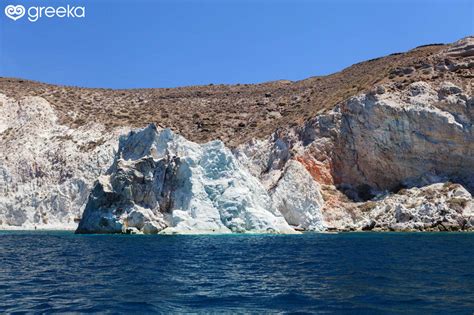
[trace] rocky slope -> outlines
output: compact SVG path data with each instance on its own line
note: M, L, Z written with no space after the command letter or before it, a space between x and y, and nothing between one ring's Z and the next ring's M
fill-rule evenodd
M185 233L270 232L291 233L302 230L474 230L474 213L471 193L474 189L473 95L474 39L468 38L451 45L429 46L356 65L334 75L297 82L275 82L258 85L197 87L173 89L111 91L60 87L11 79L0 79L0 227L74 228L84 211L78 233ZM157 123L141 129L134 129L147 122Z

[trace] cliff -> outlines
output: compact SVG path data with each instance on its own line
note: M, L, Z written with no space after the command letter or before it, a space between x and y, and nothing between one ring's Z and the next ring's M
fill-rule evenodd
M474 188L474 161L472 80L474 64L474 47L472 37L452 44L421 47L404 54L398 54L355 65L337 74L294 82L279 81L259 85L217 86L148 90L108 90L61 87L13 79L0 79L0 226L4 228L21 227L74 228L81 217L78 233L149 233L270 232L291 233L303 230L472 230L474 226L472 195ZM151 121L156 124L140 128Z

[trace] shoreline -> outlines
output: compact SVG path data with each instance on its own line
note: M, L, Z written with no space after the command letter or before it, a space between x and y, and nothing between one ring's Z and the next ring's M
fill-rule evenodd
M31 232L38 231L70 231L74 232L75 231L77 227L73 227L55 226L38 226L35 228L30 227L6 226L1 226L0 228L0 232L5 231L33 231Z
M388 230L368 231L352 231L342 230L340 231L305 231L298 233L260 233L256 232L240 233L205 233L201 232L191 233L167 233L147 234L139 233L135 234L119 233L96 233L84 234L80 233L76 235L114 235L118 236L123 235L146 236L292 236L299 236L313 234L467 234L474 233L474 230L444 231L399 231ZM63 228L51 228L53 227L32 229L26 228L21 229L17 228L8 228L0 227L0 233L5 232L71 232L73 235L76 229L70 228L67 229Z

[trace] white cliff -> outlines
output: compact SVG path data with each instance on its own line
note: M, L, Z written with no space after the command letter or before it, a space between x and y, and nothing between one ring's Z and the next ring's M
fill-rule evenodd
M472 95L473 38L467 38L408 68L395 68L389 73L396 78L383 80L367 92L357 93L332 107L291 125L274 126L274 132L268 137L254 138L231 149L219 140L196 144L173 132L151 125L143 129L105 127L106 123L90 123L77 127L65 124L59 114L73 120L77 112L64 112L64 105L59 111L42 97L20 97L16 99L0 94L0 229L23 228L75 229L80 221L77 233L269 233L294 233L300 231L396 230L435 231L474 230L472 194L474 190L474 99ZM122 115L143 126L147 121L129 108ZM201 122L195 112L198 129L209 133L204 124L213 125L212 121ZM149 106L140 98L130 100L136 108ZM266 104L274 96L265 94L265 101L257 104ZM107 100L119 91L106 91ZM409 79L414 72L417 80Z
M220 140L201 145L190 142L168 130L158 131L152 126L122 139L116 161L109 174L100 179L89 202L78 232L122 232L130 228L144 232L145 223L154 225L152 231L165 233L254 232L275 232L341 230L472 230L472 195L460 184L448 184L449 180L460 183L471 190L474 168L474 145L472 129L472 99L460 88L448 82L436 88L422 82L415 82L402 91L386 93L387 86L374 93L362 94L350 99L327 114L316 117L301 128L278 131L266 140L254 140L231 152ZM138 213L142 213L141 220L129 220ZM395 191L406 186L404 194Z
M353 230L429 230L444 229L455 230L472 229L472 195L459 185L463 201L456 204L451 197L431 189L427 191L444 196L432 204L421 198L416 187L451 181L459 183L472 191L474 145L472 129L472 97L454 84L447 82L435 87L423 82L415 82L403 90L390 91L390 85L352 98L327 113L308 121L304 126L291 129L279 129L268 139L251 141L231 151L220 140L198 145L168 130L159 130L151 126L123 137L118 145L117 136L127 130L105 130L103 126L92 124L75 129L60 124L54 110L43 98L33 97L17 101L1 95L0 138L3 149L0 153L0 223L3 228L74 228L86 207L78 232L113 233L130 232L153 233L202 233L265 232L292 233L296 231ZM389 192L406 186L409 193L403 196ZM400 215L405 209L413 209L408 216ZM407 207L421 201L422 207ZM421 219L419 213L430 213Z
M80 218L93 183L99 175L109 167L116 148L118 136L124 130L106 131L102 125L90 124L75 130L60 124L54 110L42 97L28 97L18 101L0 94L0 228L13 228L32 229L36 227L46 229L75 229Z
M324 201L320 191L320 185L313 179L304 166L294 160L289 160L280 179L274 189L271 190L272 202L276 208L285 218L288 223L300 229L308 231L320 231L324 230L324 225L321 211Z
M322 229L319 204L312 202L283 205L284 191L279 198L274 200L257 178L251 175L226 147L219 140L200 145L189 141L167 129L160 131L153 125L122 138L116 160L108 174L101 177L94 188L77 231L79 233L119 233L129 231L173 233L212 233L253 232L292 233L296 231L288 224L301 225L315 229ZM290 166L288 176L276 190L296 189L305 184L315 187L315 183L306 176L304 168L293 170ZM307 210L308 214L302 214L285 221L295 207L302 212ZM298 183L299 175L306 179L306 183ZM146 225L154 227L144 231ZM312 199L310 195L304 199Z

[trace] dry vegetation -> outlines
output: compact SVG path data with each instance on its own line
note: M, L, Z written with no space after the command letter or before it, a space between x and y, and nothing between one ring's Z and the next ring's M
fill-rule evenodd
M302 123L307 119L332 108L336 104L360 92L369 90L376 85L389 81L394 82L396 88L400 88L412 82L420 80L443 80L448 79L461 85L472 78L472 73L464 71L440 73L436 71L429 71L440 62L444 62L436 54L445 49L446 45L427 45L402 54L396 54L356 64L340 72L325 77L313 77L298 82L278 81L260 84L216 85L169 88L117 90L107 89L93 89L52 85L18 79L0 78L0 92L12 97L19 98L32 95L44 97L56 108L63 123L72 126L82 125L89 121L101 122L108 127L126 126L140 127L152 122L163 127L169 127L194 141L200 142L220 138L232 147L253 137L261 137L269 134L279 126L289 126Z

